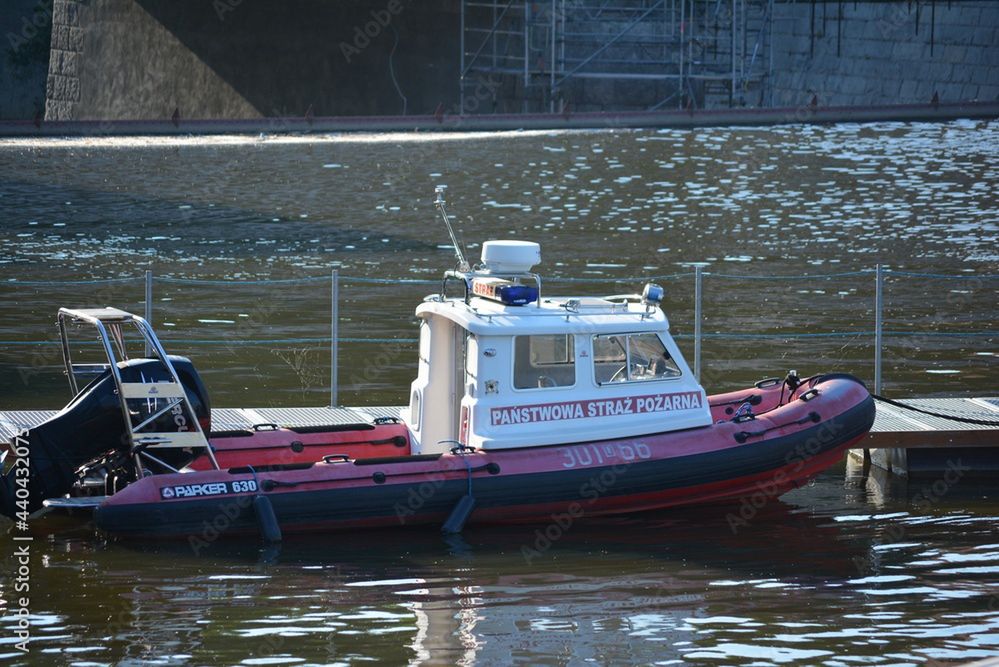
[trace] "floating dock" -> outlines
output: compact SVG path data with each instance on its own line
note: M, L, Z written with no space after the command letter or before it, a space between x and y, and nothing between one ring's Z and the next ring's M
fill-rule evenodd
M976 474L999 473L999 427L961 422L917 412L878 401L875 423L862 449L851 450L851 455L871 464L899 475L932 474L960 465ZM999 398L922 398L898 401L903 404L920 410L980 421L999 422Z
M851 450L851 455L867 463L900 475L932 474L958 465L977 474L999 472L999 427L959 422L908 410L878 401L875 424L861 448ZM379 418L398 418L403 408L394 406L358 407L218 408L212 410L213 432L248 430L266 425L294 428L369 423ZM981 421L999 422L999 398L923 398L899 401L917 409ZM39 425L56 414L54 410L34 411L0 411L0 441L10 441L21 431Z

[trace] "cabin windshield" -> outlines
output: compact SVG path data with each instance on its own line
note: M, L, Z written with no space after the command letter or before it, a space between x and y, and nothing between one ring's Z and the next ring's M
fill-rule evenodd
M594 376L598 384L605 384L636 381L658 380L679 377L682 373L658 335L654 333L598 335L593 337L593 350Z
M548 335L514 336L514 388L519 389L530 389L574 386L576 380L574 335Z

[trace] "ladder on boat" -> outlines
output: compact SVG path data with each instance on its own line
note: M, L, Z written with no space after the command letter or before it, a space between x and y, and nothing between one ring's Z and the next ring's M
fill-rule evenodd
M59 308L58 324L66 373L74 396L79 395L78 376L95 377L109 371L114 381L123 416L128 447L140 476L144 475L144 462L151 462L175 472L179 471L157 457L153 452L159 449L177 448L206 451L214 467L219 468L214 452L202 428L190 399L173 364L147 321L141 317L112 307L88 309ZM125 330L130 325L142 336L144 347L143 358L158 360L168 379L136 382L123 380L121 363L129 359ZM82 364L73 362L69 343L68 324L87 323L97 328L100 343L108 360L108 364ZM176 426L176 430L155 430L165 416L173 416L169 421Z

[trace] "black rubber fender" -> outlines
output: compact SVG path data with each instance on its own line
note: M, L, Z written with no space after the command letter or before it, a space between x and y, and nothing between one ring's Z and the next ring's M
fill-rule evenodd
M272 505L268 497L263 495L256 495L253 500L253 504L256 517L262 540L268 544L274 544L282 541L282 533Z

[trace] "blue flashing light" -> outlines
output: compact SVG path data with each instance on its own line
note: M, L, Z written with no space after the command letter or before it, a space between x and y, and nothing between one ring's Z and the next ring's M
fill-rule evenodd
M538 301L538 288L525 285L510 285L497 288L497 292L500 301L506 305L519 306L530 304Z

